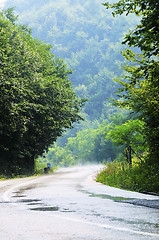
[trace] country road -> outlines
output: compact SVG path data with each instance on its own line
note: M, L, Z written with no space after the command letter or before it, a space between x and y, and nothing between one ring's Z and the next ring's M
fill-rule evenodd
M38 177L0 181L0 240L151 240L159 240L159 197L128 191L118 189L103 185L94 181L95 176L102 166L94 165L88 166L81 166L69 168L62 168L56 171L52 174L45 175Z

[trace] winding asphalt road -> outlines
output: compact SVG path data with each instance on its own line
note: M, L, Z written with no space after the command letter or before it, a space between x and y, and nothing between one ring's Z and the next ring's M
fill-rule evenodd
M95 165L81 167L82 166L57 170L55 173L38 177L12 180L0 181L0 240L150 240L159 240L159 197L128 191L118 189L103 185L94 181L96 173L100 170L101 166Z

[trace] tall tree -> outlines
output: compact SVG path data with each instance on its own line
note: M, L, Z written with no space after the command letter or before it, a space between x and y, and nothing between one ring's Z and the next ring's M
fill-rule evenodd
M51 52L51 46L36 39L33 39L26 26L20 26L15 23L16 19L13 14L13 9L0 13L0 63L1 67L0 72L0 135L1 138L0 145L1 156L0 159L0 173L12 173L17 174L26 172L30 172L34 170L34 161L37 156L42 154L62 133L67 128L71 128L73 123L82 119L79 114L80 108L83 100L77 99L68 76L71 71L67 70L63 60L56 58Z
M134 13L141 16L141 23L137 25L135 29L127 34L123 42L125 44L126 42L129 46L138 47L142 52L142 54L137 54L132 52L131 50L127 49L123 54L127 61L127 63L124 69L127 74L123 78L129 80L126 82L121 80L117 80L121 83L122 87L119 91L120 95L123 99L117 102L118 106L127 107L138 113L138 115L145 123L145 131L147 139L149 146L149 151L148 162L152 165L156 165L158 170L159 142L159 72L159 13L159 3L154 0L138 0L131 1L127 0L123 1L121 0L114 4L105 3L104 5L108 8L114 8L113 14L114 16L120 14L126 13L127 14Z

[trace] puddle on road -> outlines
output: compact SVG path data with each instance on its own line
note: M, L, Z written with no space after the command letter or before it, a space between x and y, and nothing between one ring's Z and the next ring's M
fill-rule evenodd
M17 202L28 203L34 203L36 204L42 201L39 199L23 199Z
M27 196L25 195L15 195L11 197L15 198L22 198Z
M148 207L150 208L159 209L159 199L154 200L150 199L142 199L130 198L126 198L122 197L114 196L103 194L95 194L85 190L80 189L79 191L80 191L87 194L91 197L99 197L103 199L106 199L111 200L115 202L124 203L132 204L138 206Z
M132 198L127 198L115 196L113 196L105 194L95 194L85 190L80 189L79 191L87 194L91 197L99 197L103 199L107 199L119 202L122 201L126 201L130 200L131 201L136 199Z
M56 207L51 207L46 206L42 207L30 208L31 211L59 211L59 207L55 206Z
M75 212L75 211L65 208L64 207L61 211L60 208L60 207L57 206L53 207L48 206L44 206L42 207L30 208L31 211L37 211L46 212L47 211L52 212L59 211L60 209L60 212L70 213Z
M37 187L39 185L35 184L31 183L33 184L31 184L28 186L21 188L21 191L26 191L31 190Z
M27 196L21 192L23 191L16 191L12 193L16 194L11 196L14 198L22 198Z
M113 196L102 194L93 194L89 193L89 196L92 197L99 197L103 199L107 199L115 201L121 201L130 200L134 200L134 198L127 198L121 197Z
M69 213L76 212L76 211L65 208L59 212L65 212Z
M140 226L140 230L144 232L151 232L151 229L155 229L153 230L154 234L158 234L159 224L153 223L140 219L136 218L135 220L129 219L120 218L111 216L112 217L108 216L107 216L103 218L105 218L108 219L113 222L117 222L126 224L130 226L133 226L137 231L138 227L139 226Z
M30 206L37 205L42 205L42 203L40 202L33 202L26 204Z
M21 194L21 191L14 191L13 193L17 194Z
M157 200L150 199L152 200L144 199L127 199L120 202L126 203L129 203L134 205L146 207L152 208L159 209L159 202L158 198Z

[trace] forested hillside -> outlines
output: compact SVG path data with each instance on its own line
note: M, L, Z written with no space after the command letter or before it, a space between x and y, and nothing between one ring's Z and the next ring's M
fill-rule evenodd
M106 140L104 133L107 129L111 118L109 115L120 111L110 104L109 98L117 98L114 92L118 90L119 84L112 79L121 75L123 70L118 66L123 63L123 58L120 51L124 49L121 43L125 33L136 24L137 18L133 15L129 17L123 16L114 18L109 10L105 11L102 1L94 0L81 1L65 0L57 0L35 1L27 0L23 1L19 0L6 0L4 8L15 7L15 12L18 16L18 23L25 24L32 28L32 35L47 43L51 44L53 48L52 52L57 57L63 58L67 65L67 69L71 68L74 71L70 78L77 96L88 99L82 110L82 115L86 120L79 125L74 125L74 128L66 134L64 138L60 138L58 142L63 147L67 144L66 149L60 148L48 153L51 157L50 161L55 165L62 161L64 165L74 164L79 161L102 161L108 159L114 159L120 151L113 147L111 142ZM58 160L55 160L55 155L59 155ZM81 146L81 142L86 143ZM72 153L72 148L76 148ZM76 137L72 139L67 137Z
M112 98L113 92L117 90L118 84L112 81L113 78L118 76L122 73L119 65L123 60L120 50L122 49L121 40L130 27L135 26L136 20L135 16L133 17L120 17L113 18L110 11L105 11L101 0L89 0L85 1L81 0L48 0L44 1L36 0L35 1L29 0L6 0L6 7L11 7L15 6L16 11L19 16L19 22L27 25L32 28L33 36L37 36L40 40L45 41L53 46L53 52L58 58L58 56L64 59L68 66L74 71L71 77L70 77L76 92L79 97L85 97L89 100L86 104L83 110L85 118L91 121L98 119L101 123L103 119L108 118L108 114L114 111L108 103L108 99Z

